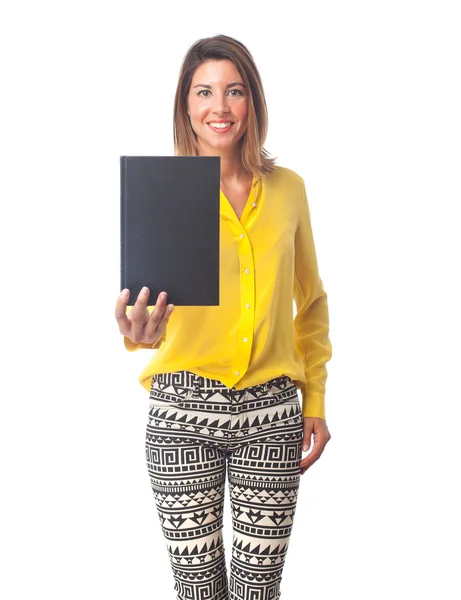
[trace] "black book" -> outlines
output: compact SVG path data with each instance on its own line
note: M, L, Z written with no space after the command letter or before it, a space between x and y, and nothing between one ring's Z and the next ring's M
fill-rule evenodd
M156 304L158 295L162 291L168 292L168 302L178 306L219 306L220 180L220 156L120 156L121 196L121 290L127 287L130 291L129 306L133 306L142 287L147 286L150 291L148 306Z

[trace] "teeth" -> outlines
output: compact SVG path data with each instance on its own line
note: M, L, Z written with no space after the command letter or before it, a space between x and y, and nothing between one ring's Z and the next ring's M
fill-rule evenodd
M210 123L211 126L217 128L223 128L227 127L231 125L231 122L226 122L228 123Z

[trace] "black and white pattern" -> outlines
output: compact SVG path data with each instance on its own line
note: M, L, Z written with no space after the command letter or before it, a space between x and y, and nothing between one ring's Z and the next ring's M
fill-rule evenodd
M277 600L280 596L280 584L294 516L299 486L301 451L303 432L303 417L295 383L287 376L283 375L264 384L240 390L228 388L220 381L199 376L189 371L154 375L151 388L149 413L146 434L146 458L153 492L172 566L178 600ZM224 496L227 471L232 512L233 542L229 579L227 573L222 534Z

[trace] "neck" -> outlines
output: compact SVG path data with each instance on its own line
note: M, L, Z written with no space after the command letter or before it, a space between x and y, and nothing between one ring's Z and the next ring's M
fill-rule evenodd
M240 145L236 148L228 150L212 148L213 147L199 148L199 156L220 156L220 178L222 183L237 183L248 176L248 173L242 163Z

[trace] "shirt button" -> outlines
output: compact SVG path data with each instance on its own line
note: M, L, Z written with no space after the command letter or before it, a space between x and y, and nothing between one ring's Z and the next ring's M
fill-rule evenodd
M247 303L246 306L247 310L248 309L250 308L250 304Z
M242 239L244 239L245 235L243 234L241 234L240 237Z
M256 207L256 202L252 202L252 206L255 207Z
M243 339L243 342L247 342L248 340L247 336L246 338L245 336Z
M236 371L235 374L235 375L239 376L240 375L240 371Z
M245 269L245 273L248 274L250 273L250 270L249 269Z

